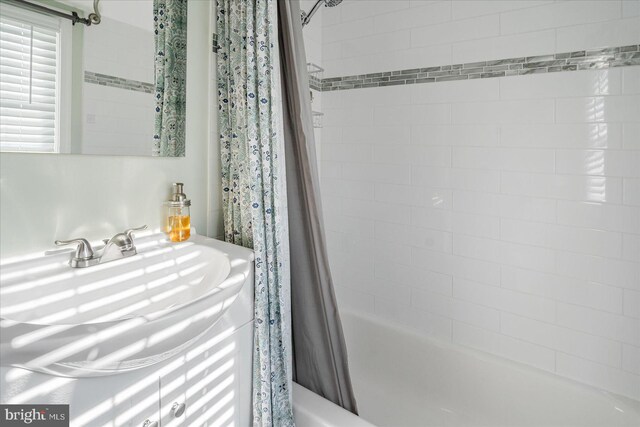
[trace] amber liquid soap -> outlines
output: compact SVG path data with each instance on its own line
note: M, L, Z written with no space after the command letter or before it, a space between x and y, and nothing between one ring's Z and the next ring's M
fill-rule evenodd
M168 217L168 221L169 239L173 242L181 242L190 239L190 216L184 215L173 215Z

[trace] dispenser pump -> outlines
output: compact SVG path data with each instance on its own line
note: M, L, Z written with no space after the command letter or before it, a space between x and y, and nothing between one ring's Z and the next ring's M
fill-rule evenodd
M169 201L169 204L174 207L190 206L191 202L183 191L184 183L173 183L172 185L173 189L171 197Z

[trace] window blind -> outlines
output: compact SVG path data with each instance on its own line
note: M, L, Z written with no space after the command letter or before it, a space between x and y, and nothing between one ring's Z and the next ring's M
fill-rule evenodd
M57 123L58 89L59 28L42 25L27 18L16 18L3 15L0 19L0 149L4 151L57 152L59 131Z

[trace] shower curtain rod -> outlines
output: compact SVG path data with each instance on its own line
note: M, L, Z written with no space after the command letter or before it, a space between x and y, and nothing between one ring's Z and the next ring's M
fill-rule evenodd
M82 18L74 11L70 13L66 13L46 7L42 5L33 3L23 0L2 0L2 2L11 3L34 11L56 16L71 20L73 25L77 23L81 23L87 26L100 24L101 18L98 8L99 0L94 0L93 4L94 8L94 12L90 13L87 18Z

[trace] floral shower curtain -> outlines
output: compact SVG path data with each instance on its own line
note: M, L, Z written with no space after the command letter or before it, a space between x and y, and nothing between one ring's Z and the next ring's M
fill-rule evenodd
M221 46L217 56L218 103L219 107L218 123L221 152L225 239L230 242L255 249L255 313L253 371L253 420L255 426L289 427L294 425L291 402L291 339L290 335L288 241L285 177L284 150L278 128L279 94L280 90L274 69L278 64L277 56L276 7L275 0L217 0L217 29Z
M172 157L185 156L185 121L186 99L186 50L187 28L187 0L154 0L153 6L155 49L155 119L153 156Z

